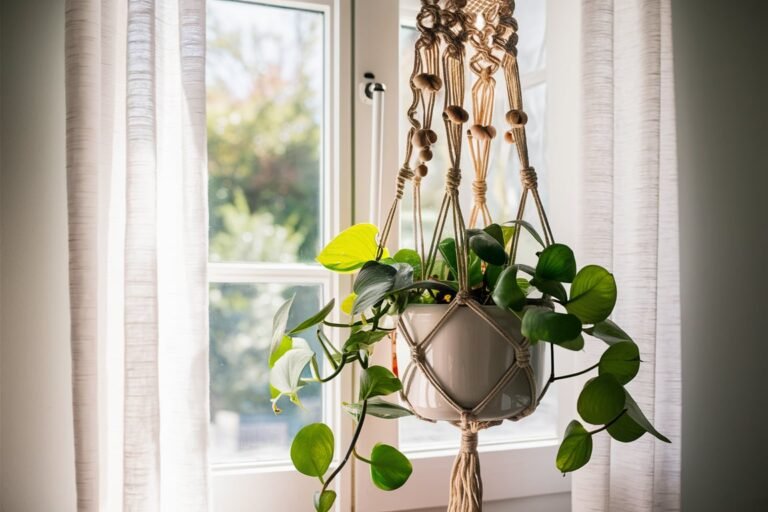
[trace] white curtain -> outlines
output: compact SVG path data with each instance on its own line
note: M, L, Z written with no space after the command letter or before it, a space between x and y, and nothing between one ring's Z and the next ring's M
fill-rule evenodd
M204 511L208 506L206 446L207 442L208 405L206 141L205 136L205 0L67 0L66 13L67 172L68 184L73 377L78 510L83 511Z
M580 218L580 245L585 261L593 261L612 269L617 279L619 299L614 318L638 342L643 362L638 376L627 388L653 423L673 441L671 445L660 442L648 434L633 444L621 444L604 435L596 436L592 460L588 466L573 475L573 511L626 512L675 511L680 509L680 448L681 388L679 270L676 151L673 85L670 0L582 0L583 73L583 155L580 196L586 201ZM594 359L594 353L586 353L584 362Z

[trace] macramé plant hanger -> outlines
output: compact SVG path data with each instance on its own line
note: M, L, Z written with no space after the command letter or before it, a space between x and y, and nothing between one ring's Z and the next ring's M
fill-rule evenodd
M538 191L536 173L529 160L516 46L518 39L513 0L421 0L410 86L413 96L407 114L410 124L403 163L397 177L395 197L380 233L373 224L358 224L343 231L324 248L317 259L326 269L343 274L355 273L353 293L340 303L347 322L329 321L335 298L317 313L289 330L287 323L293 299L284 302L275 316L269 357L271 398L276 414L282 397L300 405L299 393L306 385L327 383L341 375L347 364L358 368L357 402L342 404L355 423L354 433L337 466L330 469L336 452L334 432L324 422L307 425L296 434L291 446L291 460L298 471L321 481L314 503L316 512L330 512L337 497L331 483L352 458L369 465L372 484L388 492L405 485L414 467L396 447L377 443L369 455L358 452L357 443L367 417L391 420L412 414L426 421L449 421L461 430L461 446L452 470L448 512L479 512L482 508L482 484L477 446L478 432L507 420L517 421L533 413L553 381L595 372L578 395L577 411L584 422L598 427L590 431L577 419L567 426L555 463L561 472L575 471L587 464L592 454L592 437L601 433L621 442L634 442L647 432L664 442L670 442L653 427L625 387L640 371L640 350L628 334L609 319L618 298L614 275L596 264L578 269L572 249L555 241ZM517 151L522 188L515 220L493 225L485 196L492 145L513 144ZM436 143L447 145L449 161L436 225L427 245L421 215L421 193ZM569 375L555 375L555 347L580 351L587 336L606 343L607 347L595 365ZM384 247L398 218L399 206L409 182L413 192L415 249L403 248L391 257ZM377 343L387 338L400 343L411 355L400 377L395 357L391 369L372 364L369 358ZM473 206L466 222L458 199L463 161L473 167ZM516 261L523 229L542 247L535 268ZM504 136L492 124L495 94L499 80L505 85L508 106ZM322 377L319 357L299 334L314 329L330 373ZM543 235L523 219L529 202L536 210ZM340 346L331 343L325 329L345 330ZM440 107L445 137L437 135L435 113ZM386 399L399 392L402 405ZM549 343L549 367L547 372L545 342ZM450 222L454 237L443 237ZM461 154L465 135L469 155ZM437 106L439 91L445 104Z
M524 110L517 57L518 25L514 15L514 0L423 0L416 25L420 34L416 42L414 64L410 80L412 102L407 112L410 127L406 140L405 159L398 175L396 196L386 218L379 243L379 255L383 251L392 228L397 220L398 207L408 181L412 181L416 249L424 262L422 279L430 275L438 256L438 245L450 215L456 248L459 291L439 320L420 342L416 342L403 318L399 320L398 330L411 349L413 362L403 376L405 391L400 395L408 403L409 372L419 371L456 413L459 419L454 422L462 430L462 445L453 469L449 512L475 511L481 508L482 492L477 445L477 431L503 423L501 419L487 421L480 419L484 408L520 373L525 375L529 396L525 407L507 419L518 420L533 413L547 389L538 390L530 359L528 339L512 335L471 296L469 277L469 251L465 227L475 228L481 219L483 226L491 224L492 220L486 201L487 179L492 145L501 142L515 145L518 155L522 188L516 221L522 224L529 197L534 202L542 227L546 246L554 243L551 230L538 190L536 171L530 164L526 138L527 115ZM514 350L514 361L481 400L468 406L462 405L445 389L424 355L426 348L450 317L465 307L490 325ZM450 165L445 176L445 191L429 247L425 247L420 197L422 182L427 175L433 152L432 148L440 139L433 127L437 96L439 89L444 89L443 121ZM459 187L462 177L462 141L465 129L474 176L473 187L473 206L466 226L459 199ZM502 80L506 87L509 109L505 116L508 126L503 137L497 137L498 129L492 124L497 80ZM515 262L520 232L519 228L513 235L510 258ZM464 108L467 88L470 96L471 112Z

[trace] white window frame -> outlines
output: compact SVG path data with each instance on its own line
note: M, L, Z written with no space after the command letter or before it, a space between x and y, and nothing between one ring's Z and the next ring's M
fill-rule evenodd
M324 15L324 50L325 54L323 143L321 154L323 173L322 208L325 221L322 227L322 241L327 242L336 232L352 223L351 170L351 146L341 142L350 140L352 105L346 99L352 96L350 82L346 77L351 77L351 24L352 0L234 0L240 2L318 12ZM260 510L283 511L307 510L311 505L314 493L319 487L319 481L297 473L290 463L260 463L255 462L211 463L211 489L213 510L227 512ZM319 284L323 286L323 301L348 294L351 289L351 280L332 275L320 266L302 264L230 263L210 262L208 267L209 283ZM339 403L351 399L351 379L340 380L323 388L323 417L334 429L336 436L336 464L352 434L350 422L342 420ZM352 510L351 474L345 471L336 482L338 510Z
M563 182L563 187L552 186L549 191L552 205L549 210L553 227L563 240L575 240L575 230L571 223L567 208L559 205L573 204L579 151L576 145L579 114L578 66L580 5L577 0L547 0L547 66L544 72L522 78L524 87L543 82L547 82L547 145L546 156L551 184ZM394 184L399 166L401 113L399 104L399 87L404 86L399 75L399 32L402 18L414 20L419 7L419 0L386 1L358 0L355 10L355 32L364 36L355 38L355 74L361 79L364 72L373 72L386 87L382 205L386 209L392 200ZM480 446L483 473L488 476L484 481L484 500L493 501L570 492L570 479L557 471L554 463L559 442L558 437L539 441ZM381 492L370 483L367 464L357 461L355 469L356 509L367 512L394 511L447 506L447 485L456 450L433 450L408 453L414 465L413 473L406 486L394 492ZM365 425L360 442L360 453L367 453L376 441L398 446L398 422L373 419ZM370 142L366 136L355 143L356 198L367 198ZM562 434L574 411L574 396L570 387L559 382L558 434ZM355 119L356 134L370 134L370 108L356 97ZM557 350L558 375L572 370L572 359L565 350ZM382 345L375 351L374 362L388 366L390 349ZM398 230L394 230L387 245L392 250L398 247ZM358 200L355 209L361 219L367 215L367 207Z

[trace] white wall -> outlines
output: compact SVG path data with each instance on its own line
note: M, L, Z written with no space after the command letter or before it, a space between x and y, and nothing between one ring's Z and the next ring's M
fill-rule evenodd
M60 0L11 0L2 2L0 9L0 62L3 66L0 81L0 173L0 419L0 510L7 512L28 512L69 511L75 508L71 401L67 274L67 242L64 134L65 118L64 87L64 2Z
M672 0L673 10L680 184L683 363L682 503L684 512L768 511L768 445L765 440L768 403L768 340L763 322L768 311L766 263L768 259L768 43L765 32L768 21L768 3L763 0Z

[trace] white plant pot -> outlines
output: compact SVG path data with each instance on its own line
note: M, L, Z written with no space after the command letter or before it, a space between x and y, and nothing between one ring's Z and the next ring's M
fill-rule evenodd
M463 408L472 409L481 402L516 360L514 347L487 322L466 306L461 306L451 314L424 351L424 356L444 390ZM460 414L434 387L412 359L409 346L400 332L398 343L398 359L403 370L401 374L406 398L417 414L430 420L460 421ZM479 421L501 420L517 415L530 405L532 397L541 392L545 378L546 351L543 343L537 343L529 348L536 389L531 393L529 381L525 373L519 370L509 383L476 415ZM449 305L409 305L400 317L414 343L421 343L443 316ZM515 339L522 340L520 320L516 315L495 306L483 306L484 310Z

